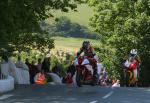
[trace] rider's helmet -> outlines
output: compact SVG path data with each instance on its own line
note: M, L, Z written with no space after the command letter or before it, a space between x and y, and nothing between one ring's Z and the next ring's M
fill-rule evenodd
M133 57L135 57L137 54L137 49L132 49L130 52L130 56Z
M90 49L90 42L88 41L84 41L82 45L83 48L87 50Z

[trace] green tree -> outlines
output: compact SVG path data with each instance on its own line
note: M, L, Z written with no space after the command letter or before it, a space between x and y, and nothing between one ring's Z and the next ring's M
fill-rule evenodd
M56 21L56 25L57 31L59 31L64 32L70 30L71 23L70 19L66 18L68 17L63 16L61 17L56 19L57 23Z
M71 1L73 0L1 0L0 5L0 45L1 49L7 49L12 51L17 50L21 50L32 49L36 47L41 49L39 50L43 50L43 48L48 47L50 50L53 46L54 48L53 42L54 41L46 37L45 33L41 28L39 23L49 17L53 17L52 16L51 10L55 9L59 9L65 12L67 12L71 7L71 9L75 9L76 7L76 2L81 1L79 0L74 0L74 2Z
M54 23L50 25L48 25L44 24L46 25L45 28L45 30L46 28L50 36L59 36L68 37L87 38L94 39L98 38L98 36L87 28L87 27L79 25L80 24L76 23L70 22L72 21L68 18L64 16L58 18L56 18Z
M130 50L134 48L138 49L138 52L142 60L142 74L143 82L148 84L150 81L150 75L149 77L150 69L149 71L150 66L148 62L150 61L150 37L149 32L150 34L150 27L149 29L150 23L150 0L87 0L88 4L91 6L95 7L95 14L91 20L91 25L95 30L96 31L103 35L105 39L105 44L109 45L113 48L115 49L116 54L118 61L117 65L115 66L121 68L121 63L126 54L129 53Z

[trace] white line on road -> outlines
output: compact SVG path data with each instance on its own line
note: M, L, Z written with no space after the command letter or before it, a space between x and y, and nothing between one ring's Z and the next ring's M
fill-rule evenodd
M0 96L0 100L3 100L8 98L14 95L2 95L4 96Z
M99 101L91 101L93 102L88 102L91 103L97 103Z
M101 98L106 99L111 96L114 92L112 91L110 92L103 97Z

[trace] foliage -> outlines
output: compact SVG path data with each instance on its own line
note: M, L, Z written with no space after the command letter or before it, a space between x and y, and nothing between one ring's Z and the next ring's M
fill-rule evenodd
M70 22L72 21L68 18L64 16L61 17L57 18L56 17L55 23L50 25L50 24L45 23L45 27L44 25L45 30L47 30L51 37L52 36L56 36L69 37L84 38L96 39L99 38L96 33L92 32L86 27L79 25L81 24Z
M89 32L88 28L85 27L80 25L77 23L72 23L67 17L63 17L63 16L59 18L58 19L58 20L56 24L57 31L60 32L64 32L64 36L67 37L65 36L73 37L88 38L94 38L95 39L96 38L96 34L92 33ZM59 29L60 28L62 29Z
M55 67L54 66L57 64L60 64L60 60L54 55L51 55L51 59L50 64L51 62L51 68L50 66L51 69Z
M117 57L115 55L115 50L114 49L110 49L110 46L107 46L103 44L99 45L101 46L94 46L96 53L98 57L102 63L103 65L106 69L108 73L109 78L113 79L117 79L120 78L120 74L119 73L120 69L115 66L118 61Z
M97 46L100 45L100 41L99 43L98 40L88 39L78 38L66 37L68 38L64 37L53 37L55 45L56 45L54 49L53 48L52 52L61 51L72 53L74 54L74 53L78 51L80 47L81 47L84 40L90 41L93 46Z
M149 26L150 24L150 0L87 0L88 4L95 7L95 14L91 20L91 26L95 28L95 32L96 31L103 35L107 41L106 44L111 46L116 49L116 53L115 54L118 59L118 67L122 68L121 67L120 65L124 57L130 50L134 48L138 49L138 53L140 56L142 60L142 68L145 74L142 74L143 81L144 83L144 81L148 83L150 76L149 77L150 70L147 69L150 67L149 63L150 57L150 44L149 46L150 34L149 36L150 30Z
M73 0L22 0L24 1L16 0L1 0L0 5L0 35L1 33L0 38L1 38L0 43L0 47L3 49L7 49L11 51L18 50L22 49L21 50L34 48L35 46L41 50L43 50L43 47L47 47L46 46L50 49L54 47L53 42L54 41L44 36L45 32L41 30L40 26L40 22L44 20L49 17L52 17L52 13L50 12L49 11L53 9L57 10L61 10L65 12L67 12L71 7L71 9L75 9L76 7L76 2L81 1L79 0L74 0L74 2L71 1Z
M55 55L51 55L51 62L50 60L51 65L50 69L52 70L56 65L59 65L61 69L61 76L64 76L67 70L69 65L73 63L72 62L74 58L74 56L69 54L67 55L65 56L67 57L62 57ZM62 58L63 58L63 59L62 60Z
M54 17L59 18L63 16L68 18L72 21L70 22L76 23L82 26L84 26L91 30L90 26L88 25L89 23L89 19L94 15L93 8L89 7L88 4L77 4L77 8L76 9L77 11L62 12L59 10L54 10ZM51 21L51 19L47 19L46 22L50 24L51 24L52 19Z

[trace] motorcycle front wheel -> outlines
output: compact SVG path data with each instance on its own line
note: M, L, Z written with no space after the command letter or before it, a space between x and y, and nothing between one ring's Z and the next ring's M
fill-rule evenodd
M77 67L76 78L76 82L78 87L82 87L82 81L81 83L82 79L82 71L78 68Z

